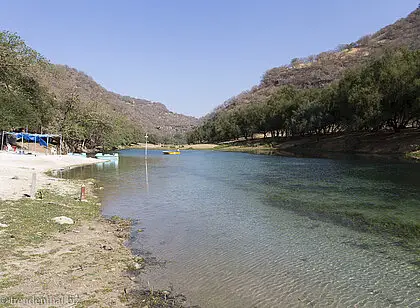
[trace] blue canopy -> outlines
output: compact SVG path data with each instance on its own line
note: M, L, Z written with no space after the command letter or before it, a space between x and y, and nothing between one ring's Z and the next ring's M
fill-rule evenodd
M41 145L47 147L48 145L46 141L47 137L48 138L56 137L58 135L41 134L21 133L14 133L14 134L17 139L21 139L22 138L27 141L30 142L35 142L33 143L39 142L40 144Z

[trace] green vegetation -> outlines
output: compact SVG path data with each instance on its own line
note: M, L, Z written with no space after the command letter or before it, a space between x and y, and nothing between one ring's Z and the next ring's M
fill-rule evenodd
M405 247L413 250L420 249L420 214L418 210L418 200L409 197L405 198L398 196L387 196L381 199L370 195L369 193L364 194L359 193L356 198L351 194L345 194L333 190L331 184L327 182L318 181L316 184L305 186L305 192L293 190L295 184L291 183L284 187L279 188L276 192L270 193L267 197L267 202L274 205L291 210L300 214L318 219L330 221L342 225L359 230L382 234L394 238L393 242L397 241L402 243ZM321 197L319 191L324 191Z
M420 159L420 150L418 151L412 152L407 154L408 159L409 158Z
M189 133L188 138L188 143L211 143L237 139L241 137L248 139L258 132L266 137L269 132L273 136L295 136L324 135L339 132L393 130L397 132L408 127L420 127L420 51L410 51L405 48L392 51L387 51L380 57L369 62L365 66L347 71L339 81L323 88L302 89L292 86L282 86L262 97L258 97L248 103L237 106L229 106L223 111L217 112L200 126Z
M23 40L15 34L7 32L0 32L0 130L20 130L27 127L32 132L46 132L62 134L65 142L69 150L98 147L111 148L121 145L125 145L142 140L144 134L135 123L95 98L88 101L81 101L76 88L66 91L60 95L53 95L46 87L42 86L36 72L40 70L48 70L51 65L36 52L27 46Z
M76 198L72 196L64 196L55 194L49 191L43 191L43 200L27 199L23 199L16 201L4 201L0 202L0 214L2 218L2 223L8 224L8 227L3 229L0 235L0 240L3 244L3 248L0 253L0 257L15 251L21 247L39 244L56 232L67 232L73 225L60 225L52 221L52 218L59 216L67 216L72 218L76 224L84 220L92 220L100 215L100 204L95 201L81 202Z

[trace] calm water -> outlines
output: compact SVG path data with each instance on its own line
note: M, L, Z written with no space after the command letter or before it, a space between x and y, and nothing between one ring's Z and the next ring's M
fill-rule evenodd
M351 209L361 211L370 217L382 215L418 223L420 219L420 163L386 162L353 158L339 160L277 157L234 153L184 151L180 156L164 156L159 152L151 152L146 166L142 150L121 151L119 164L107 163L70 170L66 176L80 178L96 177L104 188L101 192L104 215L115 215L134 219L133 237L130 244L135 251L155 257L165 265L150 267L140 278L140 284L166 289L171 286L187 296L190 304L207 307L420 307L420 275L413 263L419 256L414 252L400 245L402 239L365 232L343 225L302 213L303 207L326 206L339 213ZM136 232L140 227L144 232Z

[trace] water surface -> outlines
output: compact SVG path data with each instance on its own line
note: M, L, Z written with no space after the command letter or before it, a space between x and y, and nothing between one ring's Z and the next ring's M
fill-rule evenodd
M164 156L158 151L151 151L146 165L142 150L121 151L119 164L108 163L74 169L65 176L80 178L96 177L104 188L100 191L105 215L115 215L134 219L133 236L130 245L137 252L154 256L163 262L164 266L151 267L140 277L142 285L157 288L173 288L187 296L190 304L207 307L419 307L420 282L418 269L414 264L419 256L413 249L419 239L368 228L361 230L351 220L336 218L359 213L373 221L379 220L404 222L409 226L417 226L420 221L420 164L369 160L351 157L341 160L280 157L206 151L185 151L179 156ZM336 213L333 218L323 215L330 212ZM140 227L144 232L136 232Z

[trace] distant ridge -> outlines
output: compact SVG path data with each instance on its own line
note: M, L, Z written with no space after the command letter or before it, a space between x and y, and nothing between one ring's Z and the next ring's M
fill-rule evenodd
M40 66L36 67L36 74L40 82L44 86L57 97L62 98L70 92L78 95L82 102L95 102L108 105L114 110L126 116L145 131L154 136L156 140L163 142L173 142L182 138L183 134L198 123L198 119L169 111L166 106L161 103L121 95L109 91L94 81L94 79L84 73L65 65L60 65L53 64L45 66Z

